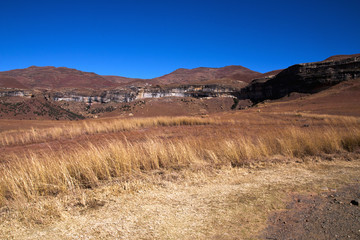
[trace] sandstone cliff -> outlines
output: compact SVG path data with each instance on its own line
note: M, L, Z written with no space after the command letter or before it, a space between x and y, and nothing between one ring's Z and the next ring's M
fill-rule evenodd
M268 99L277 99L286 96L292 92L307 93L315 93L326 89L343 81L358 78L360 78L360 55L336 61L331 60L320 62L298 64L291 66L277 74L276 76L268 78L257 79L253 81L246 87L236 94L239 99L249 99L256 103Z

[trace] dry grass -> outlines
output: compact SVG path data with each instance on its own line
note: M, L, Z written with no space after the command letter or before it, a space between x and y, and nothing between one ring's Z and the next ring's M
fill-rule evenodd
M61 195L56 198L42 198L33 203L28 203L0 214L0 239L259 239L258 235L266 227L268 215L272 210L280 210L285 208L288 193L297 192L311 193L322 192L324 188L333 189L352 182L359 177L360 169L359 161L347 161L335 160L316 163L312 161L301 164L296 163L271 165L264 168L237 168L225 167L218 169L209 169L198 171L184 169L180 171L164 170L152 171L146 174L140 174L123 184L115 183L100 186L95 189L83 189L68 195Z
M64 125L53 138L69 137L72 125L83 131L72 135L106 133L128 130L124 135L132 136L131 129L152 128L150 132L141 131L141 137L112 139L72 145L66 151L46 149L31 151L23 155L16 153L14 158L0 164L0 223L0 238L12 236L16 239L38 239L41 233L47 232L45 239L85 239L89 236L106 239L138 239L145 238L164 239L195 238L202 239L235 238L252 239L265 227L268 214L271 210L281 209L286 192L304 189L321 189L324 185L332 188L343 182L350 182L359 175L359 161L345 162L323 162L315 164L310 159L320 159L319 156L330 154L341 156L357 149L360 145L360 128L358 119L321 115L290 113L278 118L273 114L255 113L247 116L227 115L222 118L183 118L190 121L178 121L182 118L165 118L158 122L156 118L125 120L104 120L86 121ZM144 139L144 135L165 131L160 126L174 126L189 125L189 127L173 128L158 137ZM292 161L293 164L280 164L272 165L273 161ZM307 162L299 165L294 162L300 158ZM46 136L35 141L45 141L52 136ZM255 170L251 166L264 166L268 167ZM182 136L166 138L161 136L177 136L180 131ZM34 127L34 133L43 131ZM327 169L317 169L323 164ZM24 146L14 148L13 153ZM55 131L56 127L44 129ZM20 136L22 132L13 131ZM131 125L120 128L126 123ZM192 126L200 124L210 126ZM310 126L304 127L304 122Z
M268 114L283 115L287 115L310 119L323 120L327 123L335 125L346 124L344 125L355 124L360 124L360 117L348 116L333 115L327 114L319 114L304 112L271 112Z
M31 200L43 195L55 195L81 188L93 188L105 181L109 181L136 172L158 169L179 169L196 165L201 167L208 166L242 166L277 155L289 157L301 157L329 153L333 153L345 151L351 151L360 146L360 127L352 126L345 130L335 128L317 129L292 127L277 131L269 131L254 138L245 138L241 136L235 136L231 138L209 138L205 141L195 138L178 139L173 140L149 139L143 142L109 141L102 145L94 145L89 143L87 147L78 147L68 152L61 153L52 151L40 154L31 154L24 156L19 156L10 163L1 165L0 190L0 206L15 200Z
M207 118L191 117L156 117L154 118L144 118L122 119L110 120L104 121L94 120L82 121L78 123L66 124L57 127L45 128L32 128L29 130L17 130L5 131L0 133L0 146L7 146L17 144L26 144L58 139L65 137L70 138L86 134L86 135L102 133L111 133L135 129L141 128L161 126L172 126L195 125L205 125L218 123L217 120Z

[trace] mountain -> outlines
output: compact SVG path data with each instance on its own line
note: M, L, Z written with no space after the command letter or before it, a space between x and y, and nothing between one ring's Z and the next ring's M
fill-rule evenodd
M185 85L205 85L209 84L226 85L239 89L247 86L255 79L262 82L267 81L275 76L282 75L276 79L282 78L285 84L287 80L288 76L283 73L288 70L276 70L263 74L241 66L232 65L219 68L214 68L202 67L191 69L180 68L166 75L151 79L146 79L130 78L118 76L103 76L90 72L85 72L74 69L63 67L38 67L34 66L26 68L0 72L0 88L9 88L32 89L36 88L45 89L74 88L100 89L107 88L131 86L145 86L148 84L164 86ZM326 63L339 61L353 57L359 57L360 54L352 55L337 55L330 57L323 61L317 63Z
M0 88L15 88L24 89L28 88L28 87L19 82L16 78L7 76L6 75L4 76L0 75Z
M171 73L165 75L151 80L153 82L161 85L178 84L211 84L216 83L220 84L239 83L237 82L249 83L253 79L261 75L261 73L253 71L247 68L241 66L237 66L233 65L219 68L210 68L202 67L191 69L180 68Z
M335 55L328 58L323 61L323 62L328 61L336 61L345 59L353 57L357 57L360 56L360 54L353 54L349 55Z
M246 85L254 78L261 76L261 73L256 72L241 66L228 66L220 68L211 68L201 67L193 69L178 69L171 73L163 76L151 79L144 79L130 78L118 76L102 76L94 73L81 71L74 69L63 67L40 67L33 66L26 68L0 72L0 87L7 88L17 88L28 89L39 88L48 89L71 88L89 88L94 89L133 85L138 86L142 86L146 84L161 85L205 84L218 84L239 85L242 87Z
M110 81L118 85L128 85L134 83L141 82L139 83L146 81L146 79L132 78L118 76L108 75L102 75L102 77L109 81Z
M239 99L249 99L253 102L258 102L270 99L277 99L288 95L294 92L301 93L317 93L341 82L353 79L360 79L360 55L356 54L357 55L341 56L333 56L326 61L298 64L289 67L272 77L268 78L257 79L253 81L246 87L241 90L238 96Z
M95 73L85 72L74 69L63 67L40 67L32 66L28 68L12 70L8 71L0 72L0 86L9 88L13 87L20 88L26 88L30 89L37 88L53 89L60 88L91 88L95 89L100 88L104 88L118 86L115 82L109 80Z

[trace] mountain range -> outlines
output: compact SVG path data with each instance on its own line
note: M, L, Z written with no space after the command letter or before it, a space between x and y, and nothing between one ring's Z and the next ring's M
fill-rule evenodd
M144 79L130 78L118 76L104 76L89 72L84 72L79 70L63 67L54 67L50 66L42 67L33 66L26 68L0 72L0 87L5 88L9 88L32 89L36 88L47 89L72 88L89 88L94 89L119 87L133 85L140 86L145 84L160 85L175 85L198 84L218 84L237 85L242 87L246 85L253 79L262 76L263 74L241 66L229 66L218 68L210 68L202 67L191 69L187 69L181 68L163 76L151 79Z
M95 73L82 71L64 67L54 67L50 66L42 67L33 66L23 69L18 69L0 72L0 88L35 89L33 88L46 89L79 88L99 89L121 87L134 85L135 86L141 86L150 84L163 86L172 85L181 85L198 84L202 85L209 84L219 84L242 88L249 84L253 79L266 78L277 74L283 70L276 70L266 73L260 73L241 66L232 65L219 68L202 67L191 69L180 68L166 75L150 79L128 78L127 77L99 75ZM351 57L360 56L360 54L352 55L336 55L330 57L321 62L331 61L335 61Z

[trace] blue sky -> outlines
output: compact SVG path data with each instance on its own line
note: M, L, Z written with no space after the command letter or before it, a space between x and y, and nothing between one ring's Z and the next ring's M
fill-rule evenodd
M48 0L38 1L0 0L0 71L33 66L63 66L105 75L117 75L129 77L150 78L164 75L178 68L213 67L222 67L228 65L241 65L260 72L284 68L297 63L323 60L331 55L360 53L360 20L359 15L360 1L343 0L339 1L279 1L191 0L170 0L166 1L150 0L71 0Z

